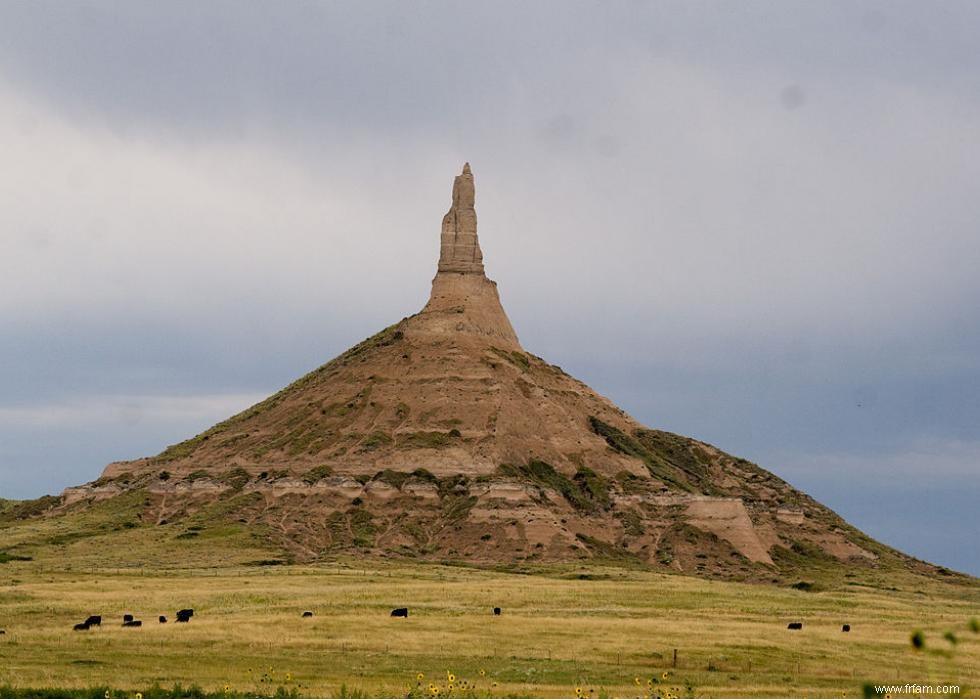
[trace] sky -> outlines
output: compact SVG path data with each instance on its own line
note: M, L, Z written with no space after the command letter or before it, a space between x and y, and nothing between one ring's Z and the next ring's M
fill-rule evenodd
M497 2L126 2L11 0L0 10L0 498L32 498L95 479L107 462L154 454L251 404L425 303L437 260L439 225L463 161L473 164L484 259L524 347L590 384L648 426L690 435L756 462L816 497L875 538L924 559L980 576L980 95L980 5L970 2Z

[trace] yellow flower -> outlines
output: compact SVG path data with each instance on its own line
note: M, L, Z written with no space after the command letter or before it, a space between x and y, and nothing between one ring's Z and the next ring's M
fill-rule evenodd
M143 699L143 696L141 692L137 692L135 696L135 699Z
M581 687L576 687L575 690L576 695L581 696L583 691Z
M226 684L224 687L223 691L226 693L230 691L230 686Z
M449 683L454 683L456 679L456 677L453 673L449 672L447 672L447 679Z
M493 681L491 684L492 687L496 687L498 686L498 682L497 681Z
M417 680L421 680L424 679L424 674L420 672L418 672L416 678L417 676Z
M110 699L110 692L107 688L104 695L105 699Z
M640 685L640 679L639 677L635 677L634 679L634 683L638 686Z
M663 680L667 680L668 678L668 672L666 671L664 671L661 676L661 677Z
M292 677L291 672L287 672L286 676L286 680L287 682L291 682L292 681Z
M479 671L480 676L485 676L486 674L486 670L481 668Z

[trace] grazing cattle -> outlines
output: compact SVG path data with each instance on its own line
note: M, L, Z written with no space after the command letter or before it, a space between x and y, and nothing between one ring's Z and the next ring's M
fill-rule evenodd
M493 610L493 615L497 616L501 615L501 608L499 607L494 607Z
M126 621L121 625L124 627L142 627L142 621L133 619L132 620Z
M184 623L188 622L190 618L194 615L194 609L182 609L176 612L176 621L179 622Z
M125 614L123 617L123 621L124 623L129 622L134 620L134 616L131 614Z
M89 626L100 626L102 618L101 615L93 615L88 617L84 623Z
M787 629L792 630L800 630L804 627L803 626L802 622L792 622L788 624Z
M842 632L850 632L851 629L850 624L843 624L842 628Z
M0 629L0 635L3 635L7 632L3 629Z
M167 617L162 615L161 614L158 618L159 623L167 623Z
M89 625L86 623L78 623L73 626L73 630L76 631L84 631L89 629Z
M306 618L307 617L311 617L313 616L313 612L311 611L305 611L302 613L302 617Z
M408 608L396 608L391 611L390 616L393 617L408 617Z

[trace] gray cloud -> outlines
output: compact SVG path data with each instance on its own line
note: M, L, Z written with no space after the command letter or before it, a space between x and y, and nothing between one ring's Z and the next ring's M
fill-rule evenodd
M980 484L971 451L930 461L921 445L980 442L980 361L979 260L980 96L974 32L980 9L968 2L926 8L916 3L752 3L729 7L703 3L522 3L462 6L440 3L293 4L36 2L0 5L0 139L8 166L0 175L0 495L28 497L94 477L106 460L153 452L223 416L207 396L267 393L423 304L434 269L439 219L448 204L450 180L464 159L474 163L485 260L525 346L588 381L648 424L689 433L758 461L847 511L838 464L855 473L878 474L875 463L922 464L958 503ZM77 406L102 405L96 414L117 415L105 397L124 405L182 399L213 407L184 417L149 410L135 427L108 417L85 426L69 419ZM931 525L964 542L974 531L937 517L905 526L872 500L874 533L898 547ZM980 556L925 544L918 554L978 572ZM58 430L27 422L25 415L61 424Z

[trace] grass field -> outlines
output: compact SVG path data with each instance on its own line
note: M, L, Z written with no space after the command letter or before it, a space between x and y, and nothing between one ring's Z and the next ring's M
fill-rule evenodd
M967 626L980 610L978 588L907 580L888 590L855 583L833 591L819 592L711 581L614 568L553 568L527 575L446 566L349 562L307 567L246 567L157 571L125 570L69 571L46 562L10 560L0 570L0 684L15 687L87 687L103 685L127 689L179 683L217 690L273 692L281 685L309 697L334 695L342 685L397 696L420 682L446 684L446 671L501 696L513 692L572 699L576 687L615 697L652 697L646 680L668 674L666 685L699 697L860 697L863 683L959 684L963 697L980 685L980 637ZM190 624L158 624L156 617L189 606L197 611ZM72 632L72 625L101 612L104 625L85 632ZM145 622L141 629L121 628L121 616L129 611ZM908 640L915 629L924 631L927 646L917 652ZM410 607L408 619L390 618L391 607ZM803 631L787 631L788 621L803 621ZM947 630L956 635L956 644L942 637ZM493 606L504 608L501 617L490 614ZM851 623L853 631L841 633L841 623Z

